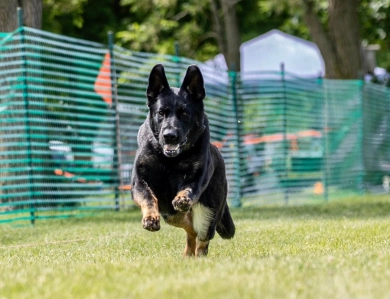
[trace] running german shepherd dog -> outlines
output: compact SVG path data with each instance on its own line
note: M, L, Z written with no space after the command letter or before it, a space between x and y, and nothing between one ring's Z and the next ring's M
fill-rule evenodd
M142 211L142 224L144 229L157 232L160 228L160 214L168 224L185 229L187 235L187 239L184 256L200 256L207 255L209 243L217 231L222 238L229 239L235 235L235 227L226 201L227 191L227 185L224 161L218 149L210 143L210 134L207 116L205 115L203 101L205 94L203 78L199 68L194 65L189 66L180 89L170 87L167 80L163 66L159 64L154 67L150 73L147 93L149 112L145 121L138 131L138 145L132 177L132 198Z

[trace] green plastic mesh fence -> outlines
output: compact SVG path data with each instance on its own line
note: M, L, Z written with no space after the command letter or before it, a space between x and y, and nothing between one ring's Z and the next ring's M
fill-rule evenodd
M105 74L104 61L107 49L102 45L69 38L27 28L23 28L2 39L1 46L2 64L1 68L2 88L0 98L1 104L1 181L2 221L28 219L32 222L37 218L64 217L86 213L90 210L118 206L119 198L116 189L118 182L117 167L114 163L115 143L115 113L110 104L112 97L107 92L104 81L107 76L110 80L110 73Z
M205 109L210 121L212 143L218 147L225 160L229 185L228 201L231 206L245 206L273 203L304 203L366 192L389 192L390 176L390 97L388 88L360 81L348 81L298 78L283 72L251 73L243 74L219 70L207 64L176 56L134 52L120 47L89 42L22 27L14 32L0 35L0 223L19 221L33 222L37 219L61 217L81 217L103 209L122 209L132 205L130 176L137 146L136 135L148 112L145 93L150 70L157 63L163 63L171 87L179 87L189 64L197 64L203 72L206 88Z
M324 166L324 172L327 187L331 188L331 192L361 192L363 189L363 172L362 157L363 153L362 142L362 82L358 81L345 81L327 80L324 85L325 107L324 121L326 133L324 143L324 158L326 162Z
M363 88L363 135L362 140L364 176L363 181L365 190L377 193L390 192L390 89L385 87L374 84L365 84Z
M246 158L241 160L241 165L243 177L243 193L249 197L245 200L251 203L272 202L288 202L293 199L304 199L308 196L312 197L321 196L324 192L314 192L314 186L323 184L323 136L324 129L322 121L323 109L323 82L319 79L307 80L296 78L282 72L280 73L256 73L242 75L240 90L241 105L240 113L242 120L242 139L241 156Z

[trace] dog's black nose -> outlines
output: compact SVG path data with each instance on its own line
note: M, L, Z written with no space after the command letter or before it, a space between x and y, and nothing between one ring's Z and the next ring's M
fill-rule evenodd
M173 130L164 130L163 136L165 141L167 144L174 143L177 141L177 136L178 138L177 133Z

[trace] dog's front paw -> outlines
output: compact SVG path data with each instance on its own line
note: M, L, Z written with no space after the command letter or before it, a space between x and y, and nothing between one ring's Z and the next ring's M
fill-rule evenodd
M149 231L153 231L152 232L160 230L160 217L158 216L147 216L143 218L142 221L143 228Z
M175 210L180 212L184 212L188 211L191 207L192 205L192 201L190 197L190 193L188 190L184 190L179 192L178 193L172 202L173 206Z

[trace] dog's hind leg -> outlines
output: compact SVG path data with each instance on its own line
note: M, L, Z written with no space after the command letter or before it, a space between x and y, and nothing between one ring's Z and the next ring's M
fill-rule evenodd
M196 243L197 234L195 230L194 231L193 223L192 214L188 212L185 217L186 219L186 224L183 228L186 232L187 233L186 244L185 249L183 255L189 257L189 256L193 256L195 255Z
M183 228L186 232L187 236L186 237L186 244L183 255L186 256L194 256L195 254L197 233L195 231L193 227L192 219L192 215L191 214L187 212L188 213L179 213L175 215L171 216L164 217L165 221L169 224L178 227Z
M187 232L187 237L185 249L183 255L186 256L194 256L196 253L196 234L195 232L191 233Z
M202 256L206 256L208 253L208 248L210 241L206 241L206 242L198 240L197 241L195 253L195 256L199 257Z
M215 233L215 215L212 209L209 208L200 203L198 203L192 206L192 213L194 230L196 231L197 235L195 254L195 256L204 256L208 254L209 241L214 237Z

